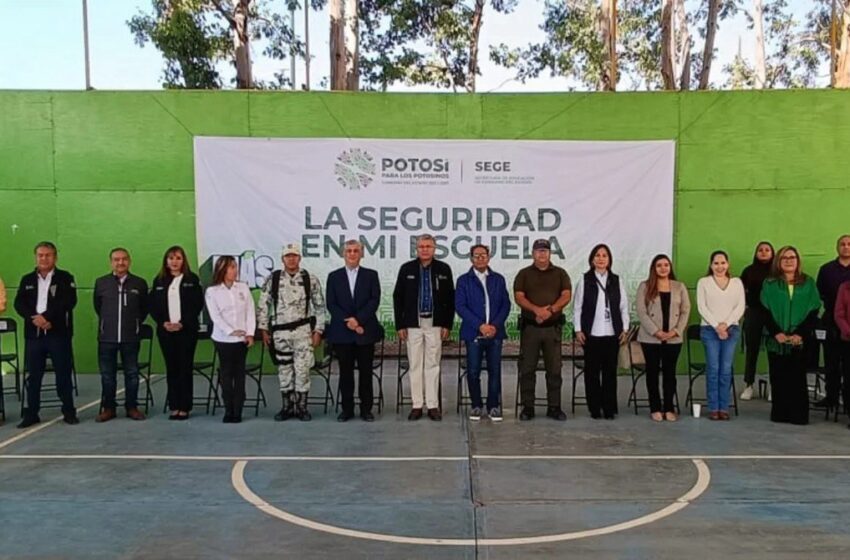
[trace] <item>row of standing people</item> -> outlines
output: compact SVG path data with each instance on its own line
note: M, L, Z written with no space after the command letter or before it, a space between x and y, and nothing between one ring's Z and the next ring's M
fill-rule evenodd
M383 335L376 315L381 291L376 271L360 267L362 245L348 241L344 250L345 265L328 277L327 306L319 280L300 268L300 249L295 243L284 248L283 270L269 276L262 289L257 314L247 286L238 282L236 260L228 256L218 260L205 300L214 326L212 337L221 360L225 422L239 421L244 397L244 360L257 326L277 365L283 404L275 419L308 418L307 401L314 348L323 336L326 308L329 313L327 336L341 365L342 422L353 417L354 370L357 365L362 419L373 421L371 370L375 344ZM829 375L827 399L834 399L835 385L848 365L850 301L850 276L850 235L838 240L838 258L822 267L816 284L802 272L798 252L787 246L774 256L770 243L759 243L754 260L739 279L730 277L728 256L720 250L711 255L708 273L696 285L702 340L706 348L708 408L712 419L728 419L732 359L743 314L747 354L745 399L751 391L758 351L764 331L774 393L773 420L803 423L808 419L804 342L811 337L819 306L818 287L832 325L826 341L840 341L826 356ZM449 335L456 311L463 321L460 333L467 350L467 380L472 401L471 418L477 421L485 410L493 420L501 420L501 346L510 305L504 277L489 268L489 249L481 244L471 249L471 269L459 278L456 292L450 267L434 258L435 240L426 234L417 242L417 259L401 266L393 295L396 329L408 349L413 407L408 419L441 418L438 396L441 341ZM115 418L117 354L124 365L127 417L145 419L137 406L139 329L149 311L153 318L166 364L171 420L187 419L192 405L192 370L199 315L205 301L199 278L189 270L185 252L177 246L168 249L149 295L145 281L129 273L130 253L121 247L110 252L112 273L95 281L94 306L99 318L99 356L104 398L97 419L102 422ZM514 297L521 310L520 419L533 419L536 371L541 352L546 371L547 415L560 421L567 417L561 409L560 340L565 308L573 295L569 275L550 261L548 241L539 239L533 246L534 263L519 272L514 282ZM70 384L70 339L76 294L72 276L55 268L56 248L48 241L36 247L37 270L23 278L16 302L17 311L28 320L26 361L30 376L29 402L21 427L38 422L39 387L46 357L52 357L66 422L76 423ZM626 289L612 269L611 249L601 243L590 252L589 269L575 289L574 321L577 341L585 347L587 404L592 417L614 418L617 414L616 371L618 345L625 342L629 319ZM646 380L653 420L674 420L675 368L691 308L686 287L676 280L669 257L659 254L652 262L648 279L640 284L636 297L640 341L647 366ZM488 397L485 409L480 390L480 373L485 360L488 368ZM663 399L658 384L659 373L664 384Z

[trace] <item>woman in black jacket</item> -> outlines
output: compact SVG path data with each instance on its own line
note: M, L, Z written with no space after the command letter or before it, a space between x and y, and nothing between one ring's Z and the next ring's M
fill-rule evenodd
M194 354L198 339L199 317L204 305L204 295L198 276L191 272L185 252L181 246L172 246L165 253L160 273L153 280L150 295L150 313L157 325L157 335L166 365L168 394L167 398L172 420L187 420L192 407L193 397L193 370Z
M771 243L767 241L760 241L756 247L752 263L742 271L741 278L745 288L747 306L744 317L743 328L744 347L746 351L745 372L745 388L740 396L741 400L750 400L753 396L753 390L759 353L762 345L763 332L767 310L761 305L760 296L763 284L769 275L774 257L774 249Z

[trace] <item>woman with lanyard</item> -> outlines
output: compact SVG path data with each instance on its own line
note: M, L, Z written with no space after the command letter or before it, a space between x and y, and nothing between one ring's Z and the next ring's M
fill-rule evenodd
M618 412L617 395L617 362L619 345L624 343L628 335L629 319L629 308L625 287L618 276L611 271L613 259L609 247L603 243L593 248L588 259L589 269L576 287L574 305L574 323L577 342L583 346L585 366L584 373L587 405L592 418L597 419L603 416L607 419L613 419Z
M204 295L198 276L191 272L185 252L181 246L172 246L164 253L161 269L152 282L150 313L157 326L157 335L166 366L167 396L168 406L171 411L170 420L187 420L193 403L193 367L195 351L198 339L199 317L204 305Z
M222 256L215 262L212 284L207 290L205 296L207 309L213 324L213 332L211 336L220 360L219 374L225 410L224 423L241 423L242 410L245 398L245 385L247 349L253 345L256 328L255 306L248 285L238 281L238 268L235 258L231 256Z
M676 366L687 327L691 307L686 285L676 280L671 261L667 255L659 254L652 259L648 279L639 285L636 296L636 309L640 324L638 339L645 357L646 368L645 379L650 402L651 418L658 423L663 420L676 421L677 416L674 410L674 397L676 393ZM663 379L663 402L660 397L658 381L660 371Z
M734 354L740 334L738 323L744 312L746 304L743 284L739 278L732 278L729 272L729 262L727 254L723 251L716 251L711 254L707 274L697 282L697 302L701 319L700 336L705 349L706 368L705 372L707 403L710 420L730 420L728 411L731 393L732 369Z
M821 303L815 280L802 272L802 264L798 251L793 246L785 246L778 251L774 260L770 278L765 281L761 295L761 301L767 311L765 326L767 334L765 345L768 353L769 373L772 392L771 421L807 425L809 412L805 343L812 339Z

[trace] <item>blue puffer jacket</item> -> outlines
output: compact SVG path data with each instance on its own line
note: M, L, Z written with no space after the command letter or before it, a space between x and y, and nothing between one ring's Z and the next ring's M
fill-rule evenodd
M455 296L455 310L462 320L460 331L460 339L466 341L471 341L480 335L480 326L485 323L485 293L482 285L471 266L469 271L458 278ZM487 284L487 292L489 296L490 310L490 323L497 328L496 339L506 339L505 325L511 306L504 276L488 269Z

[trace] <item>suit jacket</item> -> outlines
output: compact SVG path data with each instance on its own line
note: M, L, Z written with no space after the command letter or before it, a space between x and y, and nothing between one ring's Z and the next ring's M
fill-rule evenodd
M377 271L360 266L355 283L354 295L352 296L345 267L333 271L329 274L326 284L326 305L331 318L324 332L325 339L332 344L352 344L363 345L374 344L383 338L383 329L378 320L377 313L380 302L380 284ZM363 328L364 332L361 336L346 327L345 318L354 317Z
M638 334L638 341L642 343L661 343L653 335L658 331L663 329L663 316L660 297L658 296L647 305L645 297L646 291L646 282L641 282L638 288L636 296L636 304L637 314L640 321L640 328ZM689 320L691 306L687 289L683 283L671 280L671 298L669 322L669 330L674 330L680 335L668 340L668 344L679 344L683 342L683 337L686 333Z
M52 324L52 329L46 333L34 326L31 322L31 318L37 314L36 310L38 295L38 272L34 271L22 277L15 299L15 308L17 312L24 320L24 334L26 339L34 339L48 334L58 336L71 336L73 332L73 310L77 303L76 285L74 278L69 272L55 268L53 274L47 301L47 310L41 315Z

